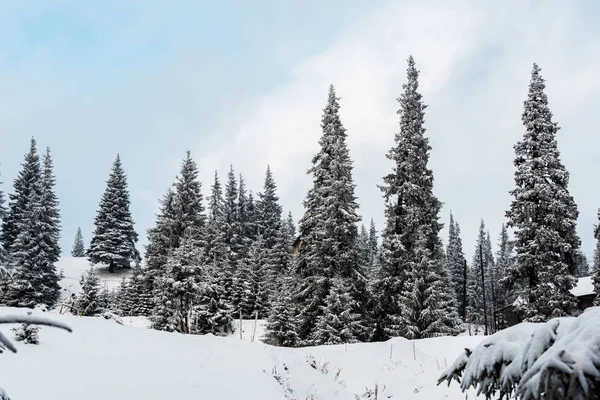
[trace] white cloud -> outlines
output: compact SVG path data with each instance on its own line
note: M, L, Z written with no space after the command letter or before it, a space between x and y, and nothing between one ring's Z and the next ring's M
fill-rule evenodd
M302 210L301 201L310 182L305 173L317 148L321 111L325 104L328 85L333 82L341 99L341 119L348 130L350 151L355 163L355 177L362 215L367 219L373 216L382 227L383 202L376 186L390 167L385 157L397 128L397 101L405 77L406 59L412 53L421 72L421 89L427 105L426 124L433 148L430 163L436 178L435 192L446 205L442 215L445 222L450 208L461 223L466 252L471 253L480 218L484 217L495 239L510 201L508 191L512 186L512 146L521 137L520 112L527 88L532 61L539 62L548 81L548 92L555 117L563 129L559 140L564 160L572 174L572 192L581 206L580 230L587 253L592 252L591 230L599 197L593 179L598 160L596 126L592 105L599 106L600 82L597 73L600 63L598 42L580 18L583 11L569 4L549 2L540 10L540 3L504 2L497 4L464 1L412 2L393 2L355 26L325 51L306 60L291 71L291 82L254 101L235 118L240 122L231 135L224 135L220 151L209 153L199 146L197 152L206 188L216 167L224 174L230 162L243 173L252 188L260 188L265 167L268 162L274 171L284 206L290 207L298 219Z

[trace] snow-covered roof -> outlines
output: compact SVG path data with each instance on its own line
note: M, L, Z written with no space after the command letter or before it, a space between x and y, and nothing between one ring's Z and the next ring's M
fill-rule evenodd
M571 290L572 294L577 297L594 294L594 288L591 276L586 277L578 278L576 286Z

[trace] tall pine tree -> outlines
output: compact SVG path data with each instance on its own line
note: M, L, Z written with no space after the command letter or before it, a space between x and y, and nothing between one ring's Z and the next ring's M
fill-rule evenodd
M354 192L355 187L352 176L352 163L346 143L347 135L339 116L339 103L332 85L321 123L323 133L319 141L320 149L313 159L313 165L308 171L313 177L313 184L304 200L305 213L300 222L300 230L303 241L299 251L296 267L296 276L295 301L299 309L297 334L304 343L320 344L323 340L323 333L320 329L330 317L331 308L326 307L326 300L330 295L334 277L342 279L352 305L352 314L358 314L361 318L365 318L367 301L366 280L360 267L357 223L361 220L357 213L358 206ZM362 324L352 325L351 338L363 339L368 335Z
M130 268L132 261L139 261L139 254L135 246L138 236L134 229L134 224L130 210L130 200L125 173L119 155L117 155L108 180L106 189L101 199L95 222L95 230L87 254L90 261L95 264L103 263L109 267L109 272L114 272L115 268Z
M10 253L11 247L19 233L19 224L22 222L24 214L32 197L32 193L36 190L41 190L39 183L42 174L39 156L37 152L37 145L36 141L33 137L30 142L30 147L29 152L25 155L25 159L22 168L14 182L14 192L9 195L9 200L8 209L3 220L2 235L3 246L6 252ZM41 192L36 194L40 196Z
M398 100L400 104L400 130L395 136L395 144L386 156L394 162L393 171L385 177L381 188L385 202L386 225L382 235L380 275L377 285L379 309L375 341L399 335L414 337L436 336L454 331L458 322L456 310L452 310L452 299L442 299L451 291L443 266L443 248L439 235L442 225L437 219L442 204L433 193L433 172L428 167L430 145L424 129L424 111L426 107L418 90L418 73L412 56L408 58L407 81L403 86L404 91ZM440 308L444 308L444 314L437 313Z
M43 159L42 180L41 184L42 188L41 205L44 210L43 215L43 223L46 228L44 237L45 239L44 243L47 253L50 258L51 262L56 263L59 259L61 253L60 242L60 221L59 202L54 190L56 181L53 170L53 163L51 155L50 148L48 147Z
M0 227L2 227L6 218L7 212L6 208L4 191L0 189ZM7 253L5 249L4 242L4 235L0 232L0 265L5 266L7 259ZM0 181L0 185L4 183Z
M505 283L518 286L524 301L520 310L529 321L545 321L551 318L569 315L575 310L576 302L571 292L575 282L573 275L580 242L576 232L577 207L568 189L569 175L560 158L556 140L558 127L548 106L548 99L545 93L545 82L541 75L538 65L534 64L527 98L522 116L525 132L522 140L515 145L515 188L510 192L514 199L507 213L509 220L508 226L514 229L516 258L516 266L508 270Z
M71 252L71 256L77 258L85 257L85 247L82 233L80 227L78 227L74 241L73 247Z
M22 170L15 182L15 194L12 198L11 218L10 223L14 223L12 232L17 234L9 248L10 264L13 269L12 281L5 294L5 300L8 305L23 307L33 307L38 304L45 304L51 307L55 305L60 295L59 276L56 270L55 264L61 251L58 246L58 227L59 223L56 198L53 192L54 181L51 162L46 158L43 171L37 154L35 140L32 139L30 149Z
M466 318L466 304L467 300L466 289L466 280L467 280L465 268L466 268L464 252L462 246L462 240L460 236L460 226L454 219L452 213L450 213L449 232L448 243L446 251L446 267L450 274L457 303L458 311L464 322Z

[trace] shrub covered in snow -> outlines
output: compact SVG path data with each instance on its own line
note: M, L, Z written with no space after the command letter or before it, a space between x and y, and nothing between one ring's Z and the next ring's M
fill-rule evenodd
M40 329L38 326L32 325L28 323L23 323L20 327L11 329L15 335L15 341L22 341L26 344L39 344L39 338L38 334ZM28 316L32 314L31 312L28 312Z
M489 399L496 395L505 398L513 395L522 400L555 399L577 400L590 399L600 399L600 306L588 309L578 317L555 318L545 323L523 323L496 333L480 343L473 351L466 349L444 373L437 383L459 381L463 392L472 387L480 394Z

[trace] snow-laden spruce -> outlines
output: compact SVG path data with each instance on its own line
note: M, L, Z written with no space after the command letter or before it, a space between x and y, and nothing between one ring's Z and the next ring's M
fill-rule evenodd
M539 400L544 399L579 400L600 398L600 307L587 308L579 317L564 317L554 318L545 323L525 322L499 332L487 338L472 350L466 349L440 377L438 384L447 381L449 385L454 380L459 382L463 391L474 388L487 398L505 398L512 395L521 400Z
M424 111L426 107L418 90L418 73L412 56L408 58L407 81L403 86L404 90L399 99L400 130L394 137L395 144L386 156L395 163L392 172L384 177L381 187L385 201L386 226L382 233L381 262L379 277L375 285L378 301L377 335L374 339L381 340L400 335L417 338L456 333L459 320L449 274L443 268L443 247L439 235L442 225L438 220L441 203L433 193L433 172L428 167L430 145L424 129Z
M446 256L445 260L446 268L450 275L452 282L457 303L457 310L463 321L466 320L467 292L467 279L466 262L462 245L461 233L459 224L455 221L452 213L450 213L449 230L448 242L446 250Z
M294 292L298 315L297 333L304 344L321 344L324 340L322 329L330 318L326 300L331 292L334 278L342 279L344 288L351 300L351 312L365 319L368 297L366 279L360 265L357 224L360 220L357 201L354 193L355 187L352 175L352 163L346 141L347 135L339 116L339 103L334 88L330 86L327 104L321 121L322 135L319 140L320 149L313 158L311 167L308 172L313 178L313 183L307 194L304 202L305 212L300 222L300 232L302 240L295 269ZM352 324L349 334L344 334L345 339L367 340L369 333L362 324Z
M48 150L44 162L44 169L42 170L35 142L33 138L22 169L15 181L15 193L11 197L10 209L5 222L5 244L8 243L9 266L12 272L12 279L4 294L4 302L8 305L23 307L33 307L38 304L55 305L60 295L59 278L55 265L61 252L58 245L59 231L59 218L56 197L53 190L54 182L51 159Z
M85 257L85 247L82 233L80 227L78 227L74 241L73 247L71 252L71 256L76 258L80 258Z
M138 240L138 236L134 229L134 223L130 209L130 199L125 172L119 155L117 155L107 182L105 191L100 201L99 208L94 221L95 229L87 254L90 261L95 264L103 264L109 266L109 272L113 272L117 268L130 268L132 262L140 262L140 256L135 246Z
M576 231L578 212L576 204L568 189L569 174L561 161L556 139L558 127L548 106L548 99L545 93L545 82L540 73L538 65L534 63L527 98L521 120L525 128L524 138L515 145L515 188L510 192L513 199L507 214L509 227L514 229L516 260L514 267L509 268L504 283L519 290L524 301L520 307L524 317L532 321L543 321L553 317L571 315L576 306L576 301L570 292L575 283L574 276L580 241Z

